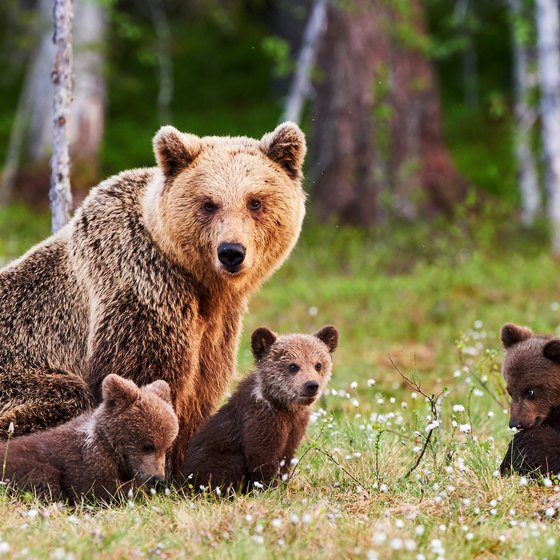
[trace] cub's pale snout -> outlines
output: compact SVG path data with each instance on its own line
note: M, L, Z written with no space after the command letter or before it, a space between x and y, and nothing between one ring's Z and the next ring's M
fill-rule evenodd
M238 272L245 259L246 251L245 247L239 243L221 243L218 248L217 252L218 254L218 258L220 262L228 272L233 273Z

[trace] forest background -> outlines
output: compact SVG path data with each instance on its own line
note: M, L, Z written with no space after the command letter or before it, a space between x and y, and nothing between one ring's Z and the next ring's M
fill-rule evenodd
M312 65L295 92L304 103L291 115L306 131L310 148L306 166L308 213L302 236L292 257L250 303L238 360L241 373L252 367L247 335L261 323L281 332L315 330L323 324L334 323L342 333L330 393L322 399L288 487L226 502L162 495L109 509L88 505L76 509L40 504L30 495L14 497L0 492L0 555L36 558L224 557L489 558L558 558L556 488L551 479L499 478L496 471L511 435L507 425L508 401L500 375L499 327L508 320L545 332L558 332L560 324L560 285L557 262L560 182L555 163L560 87L558 4L555 0L358 0L333 1L195 0L78 0L74 6L75 89L71 122L72 189L76 205L100 179L128 168L153 165L151 138L162 123L196 134L237 134L259 137L285 117L311 15L324 6L324 19L311 39ZM4 0L0 5L0 167L0 262L7 263L50 233L48 201L52 90L52 0Z

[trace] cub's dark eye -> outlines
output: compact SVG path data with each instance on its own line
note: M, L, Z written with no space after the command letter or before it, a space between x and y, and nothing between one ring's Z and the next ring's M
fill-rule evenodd
M291 364L290 364L288 369L289 369L290 372L295 373L300 370L299 366L293 363Z
M322 364L320 363L316 363L315 366L315 370L319 372L322 368Z
M210 213L208 214L215 213L218 209L218 205L210 201L205 201L203 205L203 208L205 212Z
M143 446L143 451L148 452L153 452L155 449L154 445L151 443L145 443Z
M535 394L535 391L532 389L530 388L526 390L526 394L527 398L533 398Z
M249 210L253 211L257 211L261 209L262 207L262 202L258 199L251 199L248 204L248 206Z

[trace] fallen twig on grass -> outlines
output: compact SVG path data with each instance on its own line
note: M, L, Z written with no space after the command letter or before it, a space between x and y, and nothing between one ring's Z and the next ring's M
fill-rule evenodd
M434 430L440 425L440 421L438 409L438 404L442 396L447 392L444 388L437 396L435 394L429 395L422 390L420 383L417 379L406 376L392 358L390 354L387 354L387 357L395 369L407 384L427 399L430 404L432 419L430 425L436 424L429 429L428 433L424 440L421 450L415 462L405 474L404 479L406 479L417 469L421 462L430 443Z

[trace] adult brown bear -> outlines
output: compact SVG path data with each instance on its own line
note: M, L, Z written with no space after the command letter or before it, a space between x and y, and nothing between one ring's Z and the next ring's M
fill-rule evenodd
M232 377L241 323L249 295L282 264L297 241L303 220L305 195L301 185L301 170L306 150L304 134L294 123L283 123L260 140L243 137L200 137L182 133L170 126L162 127L153 140L158 167L126 171L95 186L67 226L0 272L0 430L5 431L13 421L17 435L63 422L101 399L101 384L105 376L113 372L143 385L162 378L169 383L179 422L179 434L172 451L171 464L177 470L192 434L214 410Z

